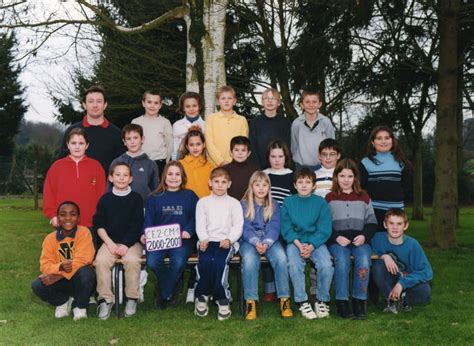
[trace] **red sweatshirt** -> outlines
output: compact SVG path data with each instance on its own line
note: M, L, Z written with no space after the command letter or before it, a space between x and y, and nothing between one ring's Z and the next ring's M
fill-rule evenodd
M56 215L58 205L64 201L68 200L77 203L80 209L80 224L88 227L92 226L92 218L95 213L97 203L100 197L105 193L106 185L104 170L99 162L86 156L82 158L79 162L76 162L68 156L53 163L49 170L44 184L43 195L43 214L50 219Z

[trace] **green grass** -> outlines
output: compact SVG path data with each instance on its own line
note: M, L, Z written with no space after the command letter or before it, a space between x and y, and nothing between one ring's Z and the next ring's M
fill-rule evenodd
M56 320L54 316L54 308L41 301L31 293L30 283L38 274L38 262L42 239L51 229L39 211L32 211L32 201L28 199L0 199L0 344L105 344L109 343L128 344L292 344L437 344L470 345L474 343L474 209L462 209L461 214L461 227L457 232L459 245L457 249L446 251L426 248L426 252L433 266L434 274L432 303L424 307L415 307L411 313L396 315L386 315L373 305L369 306L369 316L367 321L345 321L333 315L328 319L311 321L305 320L295 313L295 317L287 320L281 320L275 303L260 303L257 321L247 322L240 319L237 306L233 306L233 316L229 321L218 322L214 305L208 317L200 319L193 316L193 305L183 305L163 311L154 310L152 302L154 278L150 275L151 280L146 288L145 302L140 305L136 316L129 319L112 317L106 321L98 321L92 308L89 309L89 319L73 323L72 318ZM409 232L423 243L428 240L429 222L412 221ZM430 209L426 213L430 218Z

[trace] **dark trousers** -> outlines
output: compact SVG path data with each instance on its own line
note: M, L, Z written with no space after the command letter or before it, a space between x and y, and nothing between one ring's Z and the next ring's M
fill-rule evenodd
M70 280L62 279L53 284L48 286L43 284L39 278L35 279L32 283L32 290L42 300L49 303L54 306L58 306L66 303L71 295L74 299L72 307L77 307L83 309L89 307L89 300L91 295L95 289L96 285L96 277L94 269L88 265L84 267L80 268Z
M159 180L161 181L162 172L164 171L164 168L167 162L166 159L162 159L160 160L155 160L156 165L157 163L158 168L158 172Z
M395 285L399 280L399 275L394 275L389 272L386 268L384 261L380 259L373 261L372 270L373 278L377 286L384 296L387 301L391 291ZM431 298L431 288L428 282L423 282L416 285L405 290L406 294L406 300L409 305L422 304L429 302Z
M195 296L198 297L202 295L208 296L212 294L215 300L231 300L231 294L229 288L228 278L229 272L229 263L234 253L234 249L232 247L229 249L225 249L219 248L219 242L209 242L208 248L204 252L200 251L198 253L197 278L198 282L195 291Z

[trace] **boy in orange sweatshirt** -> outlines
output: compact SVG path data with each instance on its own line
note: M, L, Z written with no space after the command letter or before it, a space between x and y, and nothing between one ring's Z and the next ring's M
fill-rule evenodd
M55 317L60 318L68 316L72 308L75 321L87 317L87 310L91 294L95 288L96 282L95 270L91 267L95 252L91 234L88 228L79 225L80 211L78 205L71 201L64 201L58 206L57 213L58 225L57 230L47 235L43 242L40 260L40 268L41 274L32 282L32 290L38 297L56 307Z

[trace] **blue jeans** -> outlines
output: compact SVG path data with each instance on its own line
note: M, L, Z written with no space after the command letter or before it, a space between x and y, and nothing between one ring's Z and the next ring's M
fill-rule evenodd
M352 283L352 297L361 300L367 300L367 292L371 261L371 255L372 249L367 243L360 246L354 246L352 243L344 247L336 243L329 245L329 250L334 259L334 283L336 299L339 300L349 300L349 281L351 265L351 255L354 255L354 269Z
M381 259L379 259L373 262L372 271L373 278L377 286L384 296L387 301L391 291L396 284L399 280L399 275L394 275L389 272L386 268L384 261ZM406 292L406 300L409 305L424 304L429 302L431 298L431 288L428 282L422 282L412 287L403 290Z
M147 252L147 264L155 274L157 278L157 282L159 289L161 299L169 300L172 298L176 285L182 275L188 259L191 253L191 240L183 240L181 247L168 250L162 250L150 252ZM164 259L169 256L169 265L165 264Z
M247 242L243 241L240 248L241 260L241 269L243 281L244 295L244 300L258 300L258 281L260 265L260 257L254 245ZM289 298L289 281L287 257L283 247L277 240L266 252L264 256L268 259L274 271L275 275L276 289L278 298Z
M329 292L334 272L334 270L330 254L326 246L322 245L312 252L309 258L315 266L317 273L317 297L319 301L330 302L330 296ZM289 273L294 289L294 299L296 303L307 301L308 297L305 288L305 272L306 260L300 256L300 250L293 244L287 244L287 253L289 269Z

